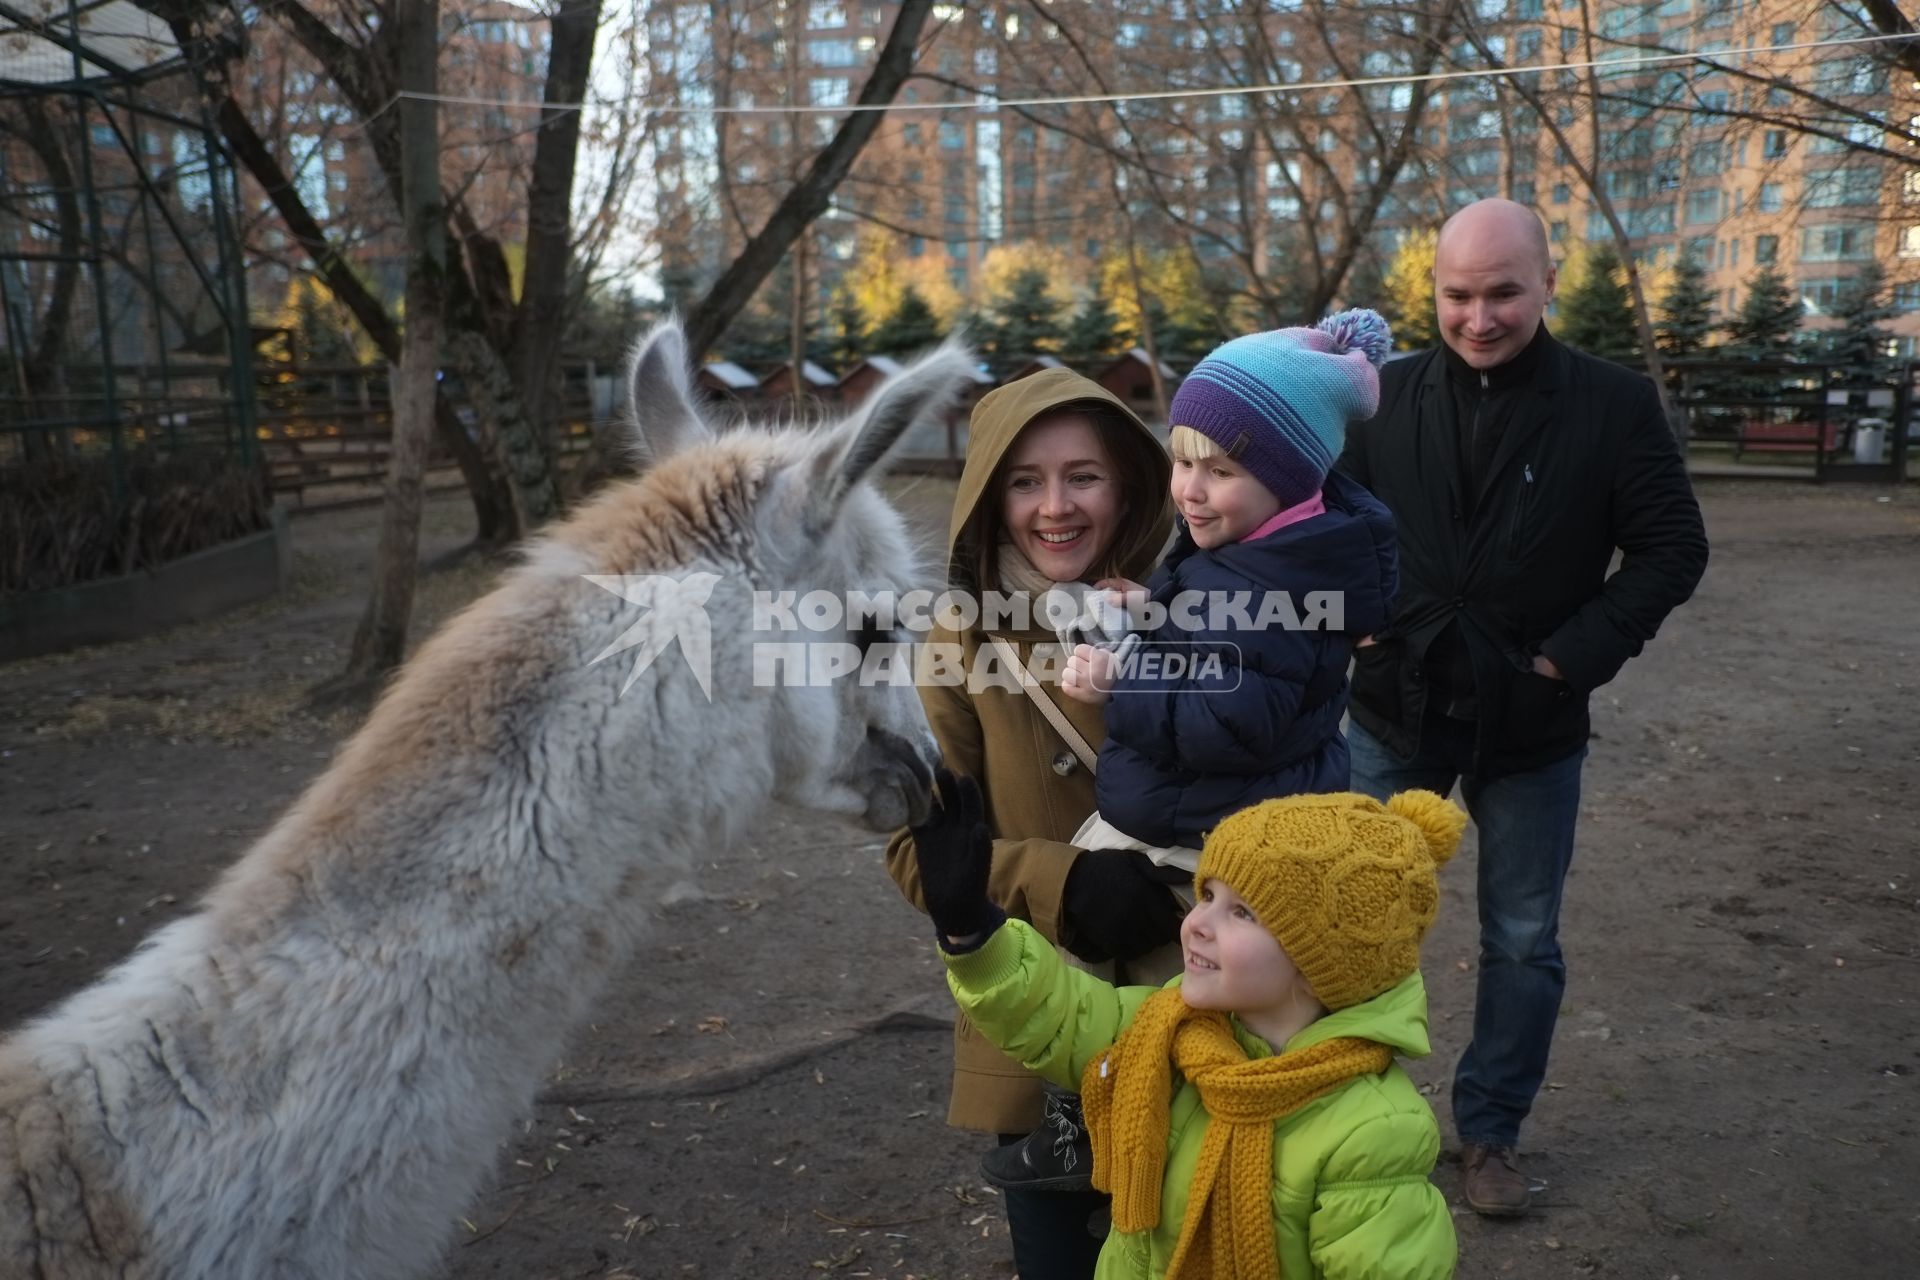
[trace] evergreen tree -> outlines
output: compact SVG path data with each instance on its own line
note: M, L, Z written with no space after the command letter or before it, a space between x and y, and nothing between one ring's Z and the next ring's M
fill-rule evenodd
M1155 338L1156 352L1161 362L1177 370L1188 370L1223 341L1218 331L1197 308L1185 308L1172 313L1157 296L1147 299L1145 312Z
M1610 245L1602 244L1589 249L1579 281L1561 296L1556 333L1561 340L1596 357L1617 361L1632 360L1638 353L1636 322L1617 253Z
M295 306L295 342L300 358L310 364L329 364L352 363L356 358L353 343L337 322L337 309L320 298L317 285L310 282L301 288Z
M1090 376L1117 355L1124 345L1118 318L1106 294L1098 289L1084 301L1071 319L1062 338L1059 356L1068 367Z
M1839 325L1823 335L1823 353L1838 366L1836 373L1847 385L1864 386L1886 382L1893 364L1886 352L1891 335L1883 326L1895 313L1886 296L1884 270L1877 261L1869 261L1838 297L1831 314Z
M1742 356L1761 359L1786 359L1791 357L1802 315L1802 307L1785 278L1772 265L1762 268L1746 282L1745 297L1735 314L1724 325L1731 347Z
M1697 354L1705 348L1714 329L1713 310L1714 291L1708 283L1705 269L1692 254L1683 254L1678 261L1672 281L1658 303L1657 342L1666 355L1682 358Z
M840 289L834 293L829 330L818 358L831 368L844 372L849 370L865 356L868 343L866 318L857 298L848 290Z
M872 352L890 355L902 355L919 351L937 343L942 335L938 319L917 288L909 285L902 294L899 304L870 335L868 344Z
M1004 295L989 302L977 338L993 370L1005 374L1034 355L1053 352L1059 345L1062 333L1058 318L1058 305L1048 292L1049 283L1044 271L1027 267L1015 273L1009 280Z

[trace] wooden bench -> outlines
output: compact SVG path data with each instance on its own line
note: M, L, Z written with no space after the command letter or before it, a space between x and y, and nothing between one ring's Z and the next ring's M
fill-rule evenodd
M1841 447L1842 426L1838 423L1797 420L1788 422L1745 421L1737 428L1733 460L1738 461L1743 453L1822 453L1828 458L1838 457Z

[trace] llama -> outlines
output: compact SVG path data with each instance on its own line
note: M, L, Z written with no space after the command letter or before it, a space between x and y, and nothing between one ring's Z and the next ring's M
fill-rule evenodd
M629 367L640 477L605 492L533 548L521 565L423 645L328 769L220 880L194 914L169 924L102 980L0 1042L0 1277L270 1280L411 1277L429 1271L563 1042L641 930L651 900L775 799L858 816L878 830L926 817L937 750L911 686L843 678L821 688L754 680L751 606L755 591L906 591L917 569L904 523L869 482L908 428L951 406L971 367L964 349L948 344L884 383L856 417L822 430L740 428L715 435L693 404L681 332L665 324L643 339ZM697 584L647 612L588 578ZM808 638L872 642L879 633L853 618L845 635ZM706 630L686 625L702 593Z

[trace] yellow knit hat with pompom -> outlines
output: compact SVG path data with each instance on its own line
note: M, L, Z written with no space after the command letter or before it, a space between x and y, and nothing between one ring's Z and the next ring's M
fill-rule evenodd
M1292 796L1260 803L1224 819L1206 838L1196 873L1197 888L1211 878L1223 882L1251 907L1330 1011L1368 1001L1418 969L1418 947L1436 916L1438 901L1436 870L1455 854L1468 817L1453 803L1432 792L1415 790L1396 794L1385 804L1356 792Z

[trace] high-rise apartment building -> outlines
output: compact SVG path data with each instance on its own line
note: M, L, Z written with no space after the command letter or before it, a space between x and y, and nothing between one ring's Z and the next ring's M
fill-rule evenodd
M993 245L1031 239L1092 267L1126 241L1187 253L1248 304L1248 319L1292 320L1287 310L1365 298L1403 235L1480 196L1505 194L1537 208L1563 254L1611 234L1584 174L1603 186L1642 265L1658 269L1686 252L1707 267L1723 313L1738 306L1744 281L1762 264L1782 270L1817 319L1868 259L1887 266L1905 348L1920 334L1920 151L1905 164L1920 98L1885 46L1840 42L1872 31L1849 4L1756 0L1471 0L1438 42L1426 8L1189 0L1061 0L1053 5L938 5L923 37L918 71L808 240L808 282L818 306L867 226L891 231L899 254L934 257L964 293ZM660 0L648 9L649 70L655 100L688 107L809 108L804 114L679 113L660 131L659 232L667 276L696 285L716 275L838 125L897 13L897 4L761 0L727 6ZM1125 102L1005 105L1005 100L1134 94ZM1420 82L1412 74L1498 67L1517 74ZM1166 94L1238 86L1281 86L1276 91L1177 98Z

